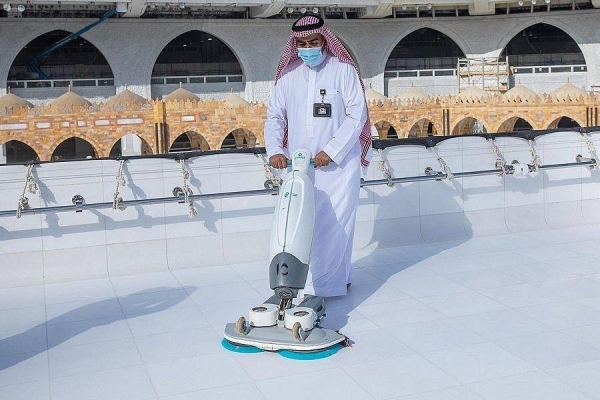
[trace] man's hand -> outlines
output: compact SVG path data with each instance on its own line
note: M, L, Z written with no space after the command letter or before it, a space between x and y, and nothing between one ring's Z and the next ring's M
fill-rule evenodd
M320 151L315 157L315 168L324 167L328 166L331 161L331 158L324 151Z
M272 166L273 167L277 169L283 169L287 167L287 159L285 155L281 154L277 154L270 157L269 161Z

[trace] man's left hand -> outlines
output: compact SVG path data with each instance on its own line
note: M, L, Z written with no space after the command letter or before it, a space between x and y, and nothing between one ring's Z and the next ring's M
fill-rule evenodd
M328 166L331 161L331 158L324 151L320 151L315 157L315 168L324 167Z

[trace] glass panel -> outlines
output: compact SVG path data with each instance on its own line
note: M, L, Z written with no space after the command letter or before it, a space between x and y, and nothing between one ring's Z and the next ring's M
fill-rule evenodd
M28 81L30 82L26 82L26 87L29 88L47 88L52 87L52 82L50 81Z
M533 69L531 68L515 68L514 72L515 74L524 73L533 73Z
M92 86L96 86L95 80L75 80L77 81L73 81L73 86L75 87Z
M190 77L189 80L190 83L205 83L204 81L204 77Z
M397 76L396 73L397 72L385 72L384 75L385 78L395 78Z
M536 69L535 67L535 72L538 73L547 73L549 72L549 68L547 67L537 67Z
M429 70L423 70L421 71L420 71L419 75L422 76L433 76L433 71Z
M454 70L436 70L435 72L435 76L453 76L454 72Z
M586 72L587 70L587 66L575 66L573 69L574 72Z
M112 79L108 79L104 80L98 80L98 86L114 86L114 80Z
M8 86L8 87L13 88L24 88L25 86L25 82L21 81L13 81L11 82L7 82Z
M551 72L555 73L564 72L569 72L571 71L571 67L552 67Z
M416 77L418 73L418 71L398 71L398 76L401 77Z
M151 84L164 84L164 78L151 78Z
M68 87L71 83L70 81L54 81L54 87ZM44 87L48 87L50 86L46 86Z
M207 76L206 78L206 82L209 83L217 83L226 82L226 77L224 76Z
M229 76L228 79L229 82L242 82L242 76L237 76L233 75L235 76Z
M185 77L175 77L173 78L166 78L166 84L172 84L187 83L187 78Z

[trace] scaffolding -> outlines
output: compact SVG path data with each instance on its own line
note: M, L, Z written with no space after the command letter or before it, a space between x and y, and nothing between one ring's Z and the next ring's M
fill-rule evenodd
M469 87L473 86L478 87L486 91L498 93L503 93L509 89L509 66L507 58L490 57L488 58L459 58L457 67L459 78L459 92L463 91Z

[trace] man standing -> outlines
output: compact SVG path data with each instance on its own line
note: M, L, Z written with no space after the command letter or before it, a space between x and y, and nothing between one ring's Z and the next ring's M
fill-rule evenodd
M361 167L368 167L371 153L371 135L363 85L355 65L347 50L325 25L321 18L310 15L299 18L293 25L291 34L280 62L276 78L276 84L269 103L264 133L266 148L272 165L276 168L285 168L290 154L301 148L308 149L315 159L315 169L310 173L315 189L315 228L307 281L304 293L325 297L345 295L351 282L351 259L356 213L359 197Z

